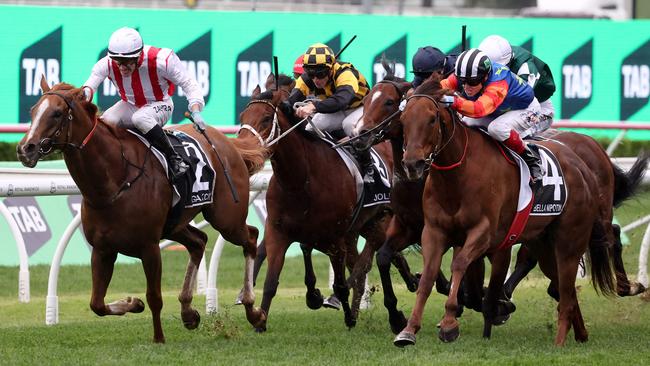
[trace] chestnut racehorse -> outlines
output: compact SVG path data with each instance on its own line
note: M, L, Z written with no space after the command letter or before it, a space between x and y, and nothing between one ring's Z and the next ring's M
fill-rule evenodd
M439 337L444 341L453 341L459 336L459 324L455 317L459 285L469 264L484 254L490 256L492 263L492 273L483 305L484 325L484 336L489 338L496 313L496 303L502 291L510 257L509 250L500 247L514 217L517 204L519 173L502 155L496 143L484 134L463 125L456 114L438 102L442 96L452 92L440 88L440 76L436 75L419 87L409 99L401 117L405 147L403 162L409 179L420 178L429 166L423 201L425 224L421 242L424 261L424 269L416 302L407 326L395 339L395 344L401 346L415 343L415 333L420 329L423 309L439 269L442 255L450 244L461 247L452 262L452 281L450 294L445 306L446 312L441 322ZM612 272L614 229L611 223L612 199L600 197L598 179L589 166L567 146L556 141L538 142L552 151L557 157L564 174L564 182L569 193L563 212L557 216L531 216L519 239L536 253L542 271L556 287L558 294L558 327L555 343L562 346L572 325L576 341L585 342L588 337L577 299L575 280L580 259L585 252L589 253L592 278L595 287L608 296L616 291ZM630 172L643 172L647 164L648 156L642 156ZM623 192L613 192L613 197L620 196ZM624 178L636 179L623 174ZM601 157L611 164L606 156Z
M162 306L161 283L162 264L159 244L172 202L172 190L164 169L150 150L131 133L107 124L97 117L97 107L85 97L83 90L64 83L56 84L51 90L42 79L43 95L31 110L32 122L29 130L17 147L18 157L25 167L34 167L40 158L56 150L62 151L67 168L82 194L81 220L85 236L92 247L92 292L90 306L97 315L122 315L128 312L142 312L145 305L139 298L131 297L108 304L104 300L118 253L141 259L147 281L146 299L153 317L154 342L165 342L160 316ZM187 329L195 329L200 321L199 313L191 307L193 283L198 266L203 256L207 235L189 224L199 212L229 242L243 247L246 268L244 274L244 302L248 320L257 323L264 315L253 307L254 301L252 274L258 230L246 224L248 209L249 177L263 166L265 151L255 140L229 139L215 128L205 130L224 164L219 164L217 154L202 136L189 125L174 127L200 142L215 171L213 203L184 209L175 225L167 229L165 237L186 246L190 256L180 297L182 321ZM228 171L239 199L236 203L224 173L224 166Z
M329 256L334 272L334 292L342 304L346 326L353 327L356 323L356 308L363 290L363 275L369 270L373 252L384 242L387 205L378 205L362 209L356 214L357 193L355 180L336 151L319 139L304 130L304 124L292 131L293 113L290 107L284 108L283 102L288 95L284 90L260 92L256 87L251 101L240 116L242 127L239 136L256 136L262 145L268 144L274 173L269 185L266 196L268 213L265 226L264 242L266 247L268 266L261 308L267 315L278 286L278 281L287 248L293 242L299 242L313 247ZM349 281L354 291L352 310L348 301L349 289L345 277L346 256L352 249L359 234L366 238L366 245L355 265ZM392 158L388 154L386 145L377 147L388 167L392 171ZM308 300L316 291L314 278L312 282L308 282ZM257 331L266 331L266 323L254 324Z
M389 312L389 321L393 332L398 333L407 324L402 312L397 310L397 300L393 292L389 269L391 257L397 252L414 243L419 243L424 223L420 204L424 187L424 179L413 181L400 178L406 176L400 163L394 166L394 176L391 194L391 204L394 214L388 229L386 242L377 253L377 264L381 276L384 293L384 303ZM359 137L355 143L365 146L388 139L391 143L395 161L401 160L403 153L403 134L398 107L412 84L394 76L388 65L384 65L387 72L385 79L375 85L366 96L364 114L357 124L355 130ZM597 176L602 197L601 204L606 206L612 203L616 207L632 195L640 184L638 172L630 173L636 180L626 179L624 175L605 159L606 153L594 139L586 135L565 131L549 130L541 136L556 140L569 146L592 170ZM466 306L480 311L483 288L483 272L482 259L477 263L473 263L466 274L465 293L461 298ZM619 236L621 230L615 224L615 243L614 262L617 279L617 292L619 296L631 296L645 291L643 285L628 280L621 256L622 247ZM505 295L510 298L517 284L536 266L537 262L532 253L522 246L518 253L517 263L515 269L504 285ZM448 295L448 283L440 271L435 283L438 292ZM557 300L557 291L552 284L549 288L549 294ZM615 180L619 187L615 190ZM614 191L620 192L614 197Z

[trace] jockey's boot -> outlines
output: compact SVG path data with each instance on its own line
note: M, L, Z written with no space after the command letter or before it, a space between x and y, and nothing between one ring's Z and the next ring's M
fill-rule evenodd
M361 173L363 176L363 182L366 184L374 184L374 171L372 159L370 153L370 149L366 149L364 150L356 150L357 159L361 168Z
M174 150L168 138L160 125L155 125L151 130L143 135L152 145L163 153L168 161L172 180L174 180L182 175L189 167Z
M531 185L535 185L541 179L543 175L542 164L539 155L534 153L531 148L529 144L524 143L524 148L523 153L520 154L521 156L528 166L530 171L531 177Z

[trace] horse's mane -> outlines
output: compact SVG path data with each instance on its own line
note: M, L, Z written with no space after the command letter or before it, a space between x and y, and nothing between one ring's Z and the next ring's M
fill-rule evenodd
M432 97L437 100L445 95L449 95L453 94L453 91L448 89L443 88L440 82L444 79L443 75L435 71L430 77L425 80L422 84L415 89L414 94L421 94L433 96Z

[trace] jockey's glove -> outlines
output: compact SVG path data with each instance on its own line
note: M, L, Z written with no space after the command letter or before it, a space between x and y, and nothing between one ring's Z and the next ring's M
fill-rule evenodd
M196 129L200 132L201 132L205 131L206 127L207 127L205 121L201 115L199 111L193 111L191 114L192 118L194 122L195 129Z
M444 95L440 100L440 102L444 104L448 107L452 105L454 102L454 96L448 95Z
M405 111L404 110L406 106L407 101L408 100L404 99L400 102L399 106L399 110L401 111Z

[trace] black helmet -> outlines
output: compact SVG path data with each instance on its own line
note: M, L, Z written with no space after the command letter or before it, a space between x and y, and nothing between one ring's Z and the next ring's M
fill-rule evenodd
M430 46L424 47L419 47L412 60L412 73L430 73L443 68L445 63L445 54L437 48Z
M472 81L483 80L490 72L492 65L490 60L486 53L476 48L472 48L460 54L456 62L455 70L455 74L459 81Z

